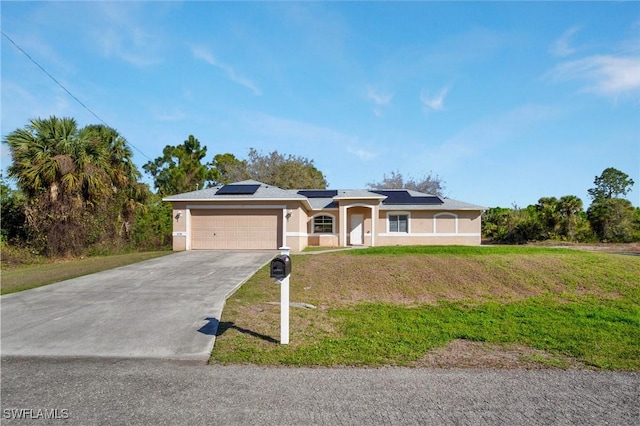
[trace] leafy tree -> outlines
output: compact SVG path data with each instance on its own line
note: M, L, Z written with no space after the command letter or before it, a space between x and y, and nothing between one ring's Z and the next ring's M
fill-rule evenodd
M372 182L367 184L368 189L408 189L434 195L443 196L445 188L445 183L438 175L434 175L430 172L429 174L424 176L419 180L417 180L412 177L405 179L401 173L397 171L392 171L389 176L383 173L383 179L379 182Z
M633 240L634 234L634 228L635 210L628 200L619 198L606 198L595 202L590 206L587 212L588 219L593 229L600 241L607 242L629 242Z
M277 150L265 155L260 154L256 149L250 148L247 161L240 161L226 153L224 157L216 156L213 163L223 164L223 170L220 172L226 183L246 179L251 179L286 189L326 189L327 183L324 174L314 166L313 161L300 156L287 155L281 154Z
M619 197L627 194L635 182L625 173L611 167L604 170L601 175L596 177L594 181L595 187L588 190L593 201L587 212L587 217L594 232L601 241L612 242L627 242L633 240L634 228L634 209L629 201Z
M500 242L506 241L508 233L508 226L512 210L507 208L499 207L494 207L486 210L482 215L482 237L493 241Z
M227 153L215 155L211 165L217 172L218 176L217 183L226 184L246 180L251 178L247 166L247 161L237 159L232 153Z
M24 240L27 235L25 226L26 218L24 212L26 201L22 193L11 188L0 172L0 202L1 210L0 219L0 236L3 241L7 241Z
M173 146L167 145L163 150L163 155L145 164L142 168L153 177L155 187L160 195L164 196L193 191L202 189L211 184L218 179L217 169L210 169L208 164L202 162L207 152L207 146L201 146L199 141L192 134L181 145Z
M132 232L132 240L137 248L147 250L160 250L170 248L172 241L172 207L170 203L164 203L158 194L151 194L146 204L137 212Z
M594 181L595 187L588 190L588 192L594 201L604 199L617 198L620 196L625 196L631 189L635 182L625 173L614 168L611 167L604 170L600 176L596 176Z
M28 125L9 134L4 141L11 151L12 163L8 168L9 176L15 179L18 187L26 197L25 214L32 237L30 243L50 255L75 254L81 252L89 245L109 240L114 241L127 238L133 215L134 206L144 197L144 188L137 183L139 173L131 161L132 154L125 141L116 131L105 126L90 126L80 129L72 118L57 118L53 116L47 119L33 119Z

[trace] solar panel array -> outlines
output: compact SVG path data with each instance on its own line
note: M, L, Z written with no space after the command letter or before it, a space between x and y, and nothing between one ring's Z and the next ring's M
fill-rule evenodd
M400 190L372 190L371 192L386 196L388 197L383 202L383 204L427 205L438 204L443 204L443 202L438 196L412 196L408 191Z
M297 192L297 193L308 198L332 198L336 196L337 196L338 192L337 190L301 190Z
M257 191L260 186L259 184L234 184L230 185L225 185L216 192L216 195L253 195Z

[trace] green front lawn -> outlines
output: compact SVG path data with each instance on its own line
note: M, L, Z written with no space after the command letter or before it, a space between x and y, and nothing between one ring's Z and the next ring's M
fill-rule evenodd
M291 344L279 345L279 288L270 278L266 268L258 272L227 303L211 359L212 363L248 363L268 365L346 366L420 365L420 361L433 350L459 340L532 348L551 355L539 362L554 367L567 368L577 363L585 368L640 371L640 257L547 248L513 247L386 247L292 258L291 301L314 304L318 309L291 308Z
M0 290L0 294L6 294L25 290L110 269L170 254L170 251L158 251L154 252L136 252L118 255L102 256L93 256L81 259L75 259L63 261L54 261L14 267L2 270Z

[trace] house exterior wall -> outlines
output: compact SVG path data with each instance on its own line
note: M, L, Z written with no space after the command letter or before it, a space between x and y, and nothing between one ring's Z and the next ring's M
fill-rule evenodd
M300 202L294 201L239 201L230 200L213 202L201 201L173 202L173 251L181 251L191 249L190 245L191 233L190 225L191 211L196 210L215 210L230 215L251 210L258 212L273 211L278 217L277 241L274 245L280 246L285 244L291 248L293 252L299 252L307 246L306 225L307 216ZM178 220L174 218L179 211L181 216ZM288 220L285 216L291 214Z
M307 240L308 246L331 247L335 247L339 246L339 238L340 226L339 209L328 209L321 211L311 211L307 212L306 229ZM314 217L325 215L333 217L333 233L316 233L313 228L314 222Z
M173 226L172 230L173 240L173 251L182 251L186 250L187 236L187 218L186 203L180 202L173 202L172 220ZM175 219L179 212L180 216L177 220Z
M435 211L381 210L378 216L377 228L379 232L376 239L376 245L380 246L391 245L446 245L450 244L461 245L481 245L481 211ZM389 214L405 214L409 216L408 232L389 232Z
M381 210L377 200L340 200L338 208L323 210L308 210L308 204L295 200L272 200L178 201L173 201L173 250L178 251L191 249L191 210L202 209L218 210L228 215L252 210L266 214L272 213L278 217L277 244L289 246L292 252L299 252L309 246L333 247L350 245L351 218L355 215L363 215L363 244L368 246L411 245L479 245L481 241L481 210L442 211L438 210ZM405 214L409 217L408 232L390 232L388 214ZM315 233L313 227L314 216L327 215L333 217L333 233Z

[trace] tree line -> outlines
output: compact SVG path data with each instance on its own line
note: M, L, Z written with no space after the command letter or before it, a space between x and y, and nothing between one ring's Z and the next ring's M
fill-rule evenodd
M192 134L181 144L164 148L161 156L143 165L143 170L153 179L153 189L142 181L142 174L132 161L133 154L125 138L115 130L104 125L90 125L80 128L74 119L51 117L44 119L33 119L23 128L13 131L3 139L11 154L11 164L8 168L8 178L16 182L14 190L5 177L0 176L0 198L2 209L0 237L3 243L27 248L31 251L49 256L64 256L118 251L125 249L156 249L169 247L171 243L171 205L162 201L162 197L252 178L282 188L323 189L328 185L325 176L315 166L312 160L275 151L264 155L251 147L247 159L239 159L232 153L217 154L207 162L207 149Z
M104 125L90 125L80 128L74 119L51 117L44 119L33 119L23 128L15 130L2 139L12 155L7 177L15 182L15 188L0 174L1 227L0 238L3 246L21 247L31 252L52 256L91 254L132 249L162 249L171 246L171 204L162 202L162 197L250 179L287 189L326 189L328 180L315 166L313 160L276 151L263 154L251 147L245 160L230 153L222 153L207 157L207 147L191 134L182 144L166 146L159 157L144 164L141 169L153 180L153 188L142 182L143 175L133 162L133 154L125 138L114 129ZM483 215L483 238L496 242L515 243L552 239L572 241L640 241L640 210L623 198L634 183L627 175L610 167L594 180L595 187L588 191L593 201L586 212L577 196L545 197L525 208L490 208ZM411 189L436 195L443 195L445 182L438 176L430 173L420 179L406 178L399 172L392 172L380 181L367 184L370 189L399 188Z
M534 241L555 240L578 242L625 242L640 241L640 208L634 208L629 200L623 198L635 183L627 174L614 168L608 168L594 179L594 187L587 190L592 202L585 212L581 198L574 195L569 195L558 198L554 197L541 197L536 204L522 208L515 206L511 208L493 207L483 213L482 237L493 242L521 244Z

